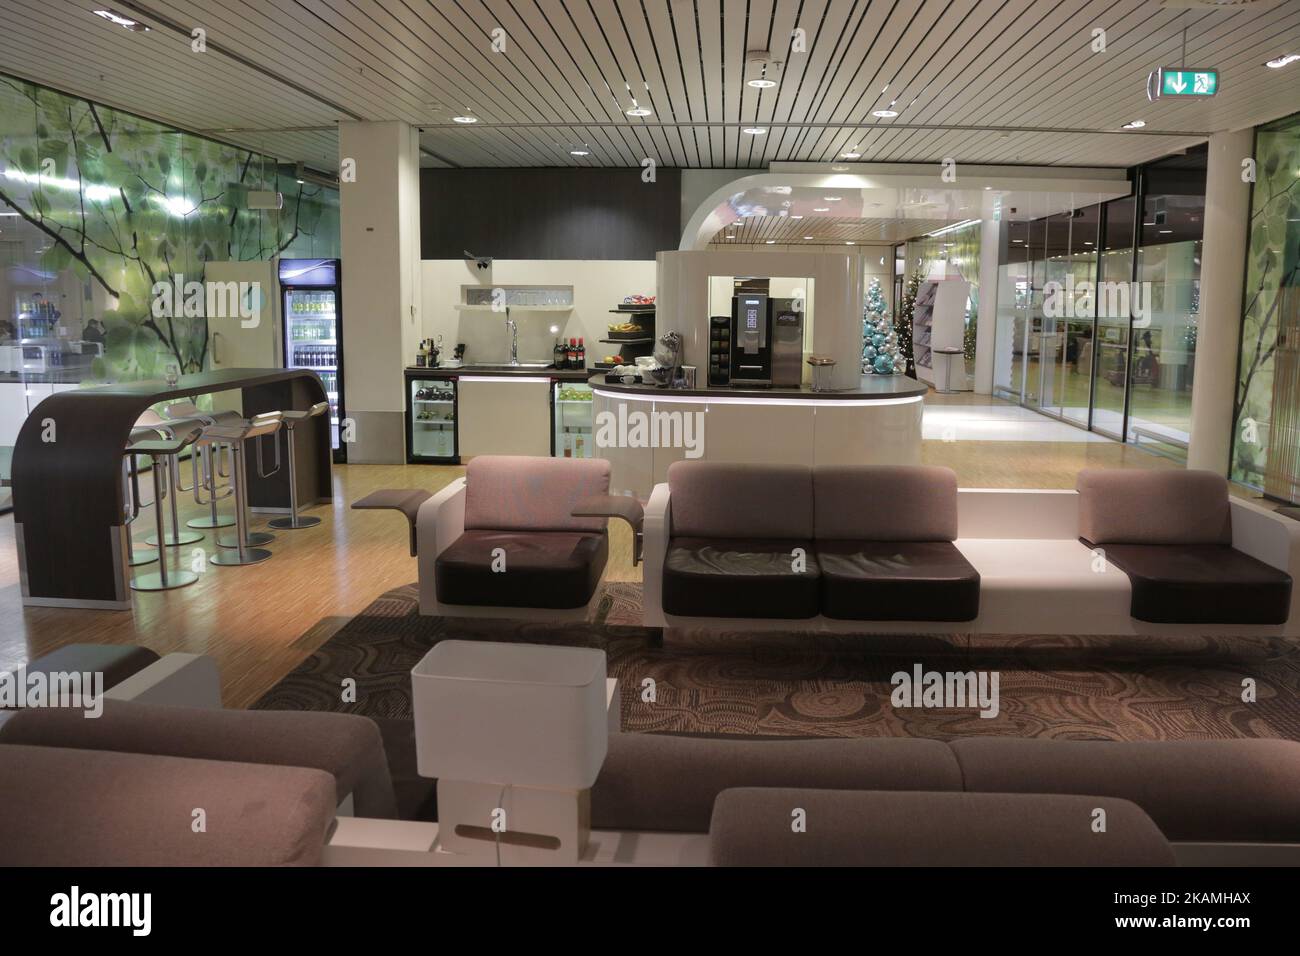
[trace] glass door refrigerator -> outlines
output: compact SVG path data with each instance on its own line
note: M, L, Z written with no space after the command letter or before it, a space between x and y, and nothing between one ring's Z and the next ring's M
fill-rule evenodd
M409 369L406 375L407 393L406 397L407 463L459 464L457 421L457 380L448 378L429 378Z
M330 405L331 440L334 462L346 462L346 448L340 440L340 424L345 415L341 313L341 280L339 259L280 259L279 277L283 298L284 355L287 368L315 371L322 380Z
M552 382L552 410L553 414L552 455L558 457L593 458L593 394L590 386L584 382Z

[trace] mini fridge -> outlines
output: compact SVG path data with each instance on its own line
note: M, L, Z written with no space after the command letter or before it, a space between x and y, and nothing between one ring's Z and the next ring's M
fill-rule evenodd
M279 278L281 287L285 366L292 369L306 369L316 372L320 377L330 402L331 438L334 462L346 462L346 447L340 439L341 424L345 417L341 312L341 276L339 259L280 259Z
M593 428L593 397L591 387L584 382L554 382L552 386L553 425L552 440L552 455L558 457L592 458L593 454L594 437Z
M409 372L406 379L407 459L409 463L459 464L457 421L457 383L455 379L423 377Z

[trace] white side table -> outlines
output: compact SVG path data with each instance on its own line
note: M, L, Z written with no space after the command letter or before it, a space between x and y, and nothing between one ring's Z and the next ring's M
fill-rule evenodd
M965 390L965 375L964 350L960 348L932 348L932 361L935 365L935 391L942 394L949 394ZM953 384L958 372L960 373L959 384Z

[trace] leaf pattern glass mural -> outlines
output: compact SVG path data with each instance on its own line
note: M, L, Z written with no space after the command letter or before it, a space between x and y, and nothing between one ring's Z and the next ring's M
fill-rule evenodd
M1271 440L1286 437L1273 434L1273 424L1281 418L1294 419L1298 410L1292 407L1300 397L1285 381L1274 382L1279 348L1278 331L1286 302L1292 311L1300 282L1300 114L1259 128L1256 134L1256 180L1252 193L1242 319L1238 388L1234 407L1232 479L1257 487L1264 487ZM1285 407L1275 407L1275 383L1284 397Z
M201 281L207 261L268 259L276 255L334 257L339 255L337 190L298 182L271 157L170 128L136 116L10 78L0 77L0 264L0 342L20 336L13 314L30 305L56 319L37 323L40 332L61 343L99 342L103 351L83 367L72 349L61 374L65 383L159 377L172 363L183 373L199 371L208 365L208 335L204 317L154 318L150 309L154 283ZM249 190L281 190L284 208L266 213L245 208Z
M970 282L969 305L963 340L964 353L968 373L973 371L978 316L980 252L982 229L980 221L976 221L936 236L925 236L909 241L906 245L908 267L918 266L928 275L936 263L944 262L964 280Z

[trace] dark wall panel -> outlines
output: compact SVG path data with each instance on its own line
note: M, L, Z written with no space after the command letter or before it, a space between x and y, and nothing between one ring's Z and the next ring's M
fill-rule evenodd
M680 209L681 170L658 168L655 183L643 183L639 169L505 168L422 169L421 173L421 246L423 259L460 258L466 249L479 256L508 259L653 259L658 251L677 249L681 236Z

